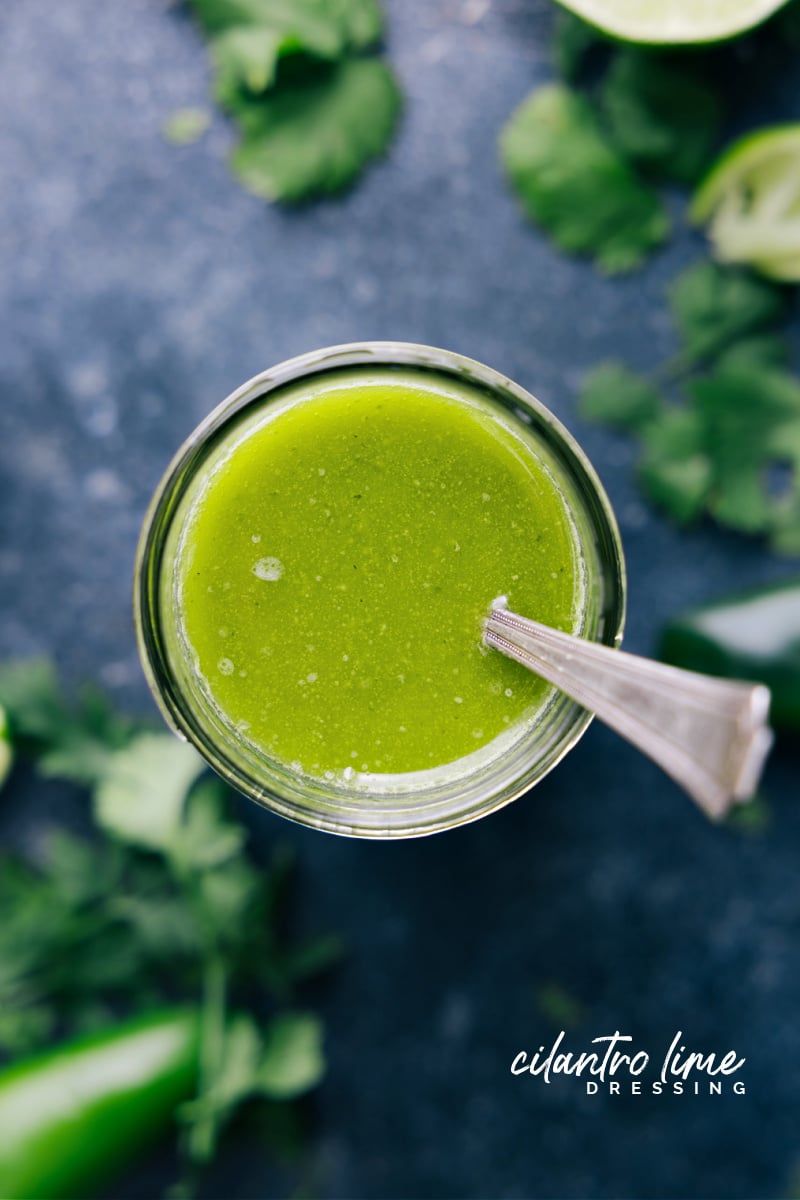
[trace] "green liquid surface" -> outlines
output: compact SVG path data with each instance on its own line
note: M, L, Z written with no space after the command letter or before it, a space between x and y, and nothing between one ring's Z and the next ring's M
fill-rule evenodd
M465 758L534 720L551 694L549 685L482 643L482 625L493 599L505 594L512 609L565 631L579 628L585 602L581 558L567 503L544 457L523 431L466 385L427 383L423 372L360 371L310 382L223 445L189 512L180 544L176 595L182 639L224 721L266 754L297 771L319 778L349 779L424 771Z

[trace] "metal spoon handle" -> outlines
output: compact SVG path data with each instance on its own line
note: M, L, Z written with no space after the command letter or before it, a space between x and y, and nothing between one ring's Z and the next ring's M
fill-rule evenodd
M748 800L755 790L773 738L767 722L771 694L765 685L721 680L662 664L563 633L495 606L485 624L484 641L540 675L598 717L661 766L712 819L723 816L733 803Z

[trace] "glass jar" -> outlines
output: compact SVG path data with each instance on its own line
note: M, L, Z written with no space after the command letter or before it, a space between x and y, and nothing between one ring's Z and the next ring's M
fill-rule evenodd
M619 531L608 499L586 455L555 417L529 393L493 369L451 352L414 344L372 341L321 349L284 362L245 383L215 409L190 436L172 460L148 508L138 548L134 600L139 649L149 685L169 726L194 745L210 765L232 786L282 816L316 828L344 835L377 838L422 836L477 819L514 800L540 781L581 738L592 715L554 689L535 724L489 761L431 779L423 772L397 777L396 786L378 791L305 776L273 759L225 721L202 683L181 636L176 578L180 533L215 456L235 433L285 396L288 386L354 367L414 368L466 383L547 461L571 512L585 575L586 597L579 635L615 647L621 642L625 607L625 569Z

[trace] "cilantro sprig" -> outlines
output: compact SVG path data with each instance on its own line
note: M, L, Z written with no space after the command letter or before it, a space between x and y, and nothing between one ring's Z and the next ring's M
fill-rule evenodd
M743 60L736 46L657 48L617 43L571 13L562 13L555 27L552 58L560 81L535 89L513 114L500 135L500 160L527 216L563 250L588 256L608 275L634 269L669 238L671 228L664 202L666 185L694 186L707 170L725 126L736 113L738 99L743 91ZM749 36L750 45L787 57L791 50L785 26L777 19ZM555 97L557 101L557 129L554 125Z
M563 85L553 84L536 90L514 114L501 134L500 151L505 168L526 213L548 231L561 250L592 255L600 268L611 274L633 268L668 236L671 223L655 191L639 180L623 158L606 139L588 100Z
M800 554L800 383L784 366L789 351L779 324L787 307L784 290L745 271L702 262L680 275L669 291L669 304L683 345L678 356L645 377L619 362L604 363L586 376L581 398L583 415L633 433L640 441L639 479L647 496L682 525L708 514L720 524L743 533L764 535L775 552ZM671 384L679 393L664 395Z
M724 108L717 90L703 77L700 59L688 66L686 56L614 45L575 16L565 13L555 30L554 61L563 81L537 88L514 113L500 135L500 157L505 170L526 214L546 231L561 249L590 256L605 274L634 270L669 237L672 225L657 185L670 181L690 183L696 180L718 135Z
M0 865L0 1049L16 1055L66 1034L110 1025L121 1014L179 1000L198 1003L201 1011L201 1061L198 1094L181 1112L186 1171L176 1194L191 1195L196 1172L214 1156L223 1127L242 1102L256 1096L281 1104L315 1087L324 1073L321 1023L317 1015L295 1008L298 985L332 964L341 953L341 941L332 935L304 940L287 938L285 908L292 871L292 855L280 849L267 864L256 863L247 850L247 832L232 814L232 794L223 782L209 775L197 753L177 739L120 716L97 692L86 691L75 705L65 701L50 663L37 660L0 666L0 705L9 744L32 761L39 776L64 778L88 790L95 836L79 837L57 826L45 832L36 862L7 855Z
M369 161L383 154L395 130L401 105L400 91L388 65L373 53L383 36L383 17L376 0L188 0L208 41L213 71L213 91L218 102L238 126L241 138L231 157L231 167L247 190L270 201L295 202L340 191L353 183Z

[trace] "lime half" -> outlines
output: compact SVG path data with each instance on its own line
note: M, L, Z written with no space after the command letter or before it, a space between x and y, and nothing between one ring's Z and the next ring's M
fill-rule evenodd
M786 281L800 281L800 123L774 127L744 136L723 153L695 194L689 212L690 220L695 224L707 226L715 257L724 262L749 264L770 278Z
M0 705L0 788L9 773L12 763L13 757L6 715L4 709Z
M783 6L786 0L558 0L562 4L580 17L616 37L634 42L676 44L714 42L729 38L757 25Z

